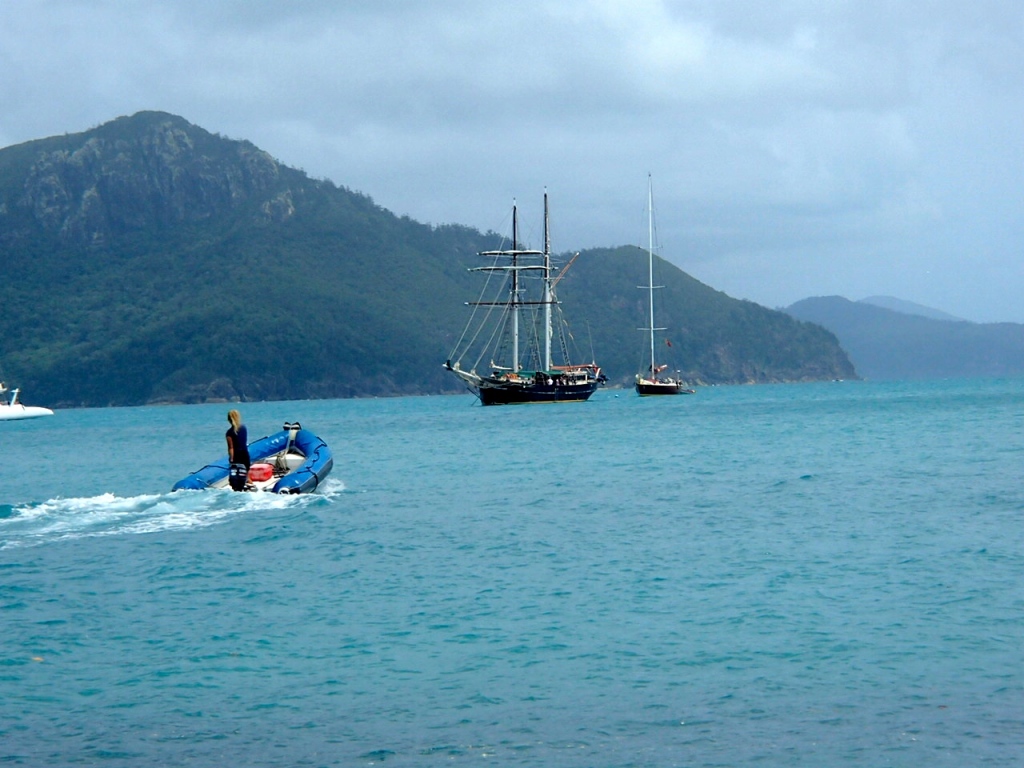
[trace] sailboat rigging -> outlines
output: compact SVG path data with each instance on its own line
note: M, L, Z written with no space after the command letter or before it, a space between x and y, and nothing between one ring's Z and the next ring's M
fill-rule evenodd
M492 294L489 278L478 301L468 304L475 308L460 342L444 364L445 368L459 377L484 405L586 401L606 379L597 363L575 364L569 362L570 342L554 288L570 265L563 267L556 276L551 257L548 198L544 193L544 247L542 251L523 248L519 244L517 207L513 206L511 248L479 252L479 256L492 259L490 266L474 267L470 271L500 276L497 292ZM562 364L553 364L553 345L557 341L564 360ZM483 314L482 321L475 322L478 310ZM478 349L474 341L487 339ZM490 356L487 365L482 364L486 356ZM476 350L477 357L468 358ZM487 373L477 373L482 367Z
M669 366L657 364L655 348L655 332L666 331L666 327L655 327L654 300L654 289L664 287L654 285L653 266L654 259L653 226L653 192L651 180L649 175L648 194L648 282L646 286L638 286L648 291L648 310L647 327L638 329L649 333L649 365L647 370L636 374L635 389L639 396L693 394L694 390L685 387L683 382L676 376L660 376Z

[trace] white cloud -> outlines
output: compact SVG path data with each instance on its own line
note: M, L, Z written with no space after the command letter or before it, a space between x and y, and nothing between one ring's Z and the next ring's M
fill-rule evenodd
M504 5L463 0L434 3L235 0L134 0L21 0L0 6L0 145L83 129L141 109L166 109L225 136L249 139L291 165L373 196L382 205L421 220L495 227L514 195L524 202L550 188L557 248L640 242L646 174L654 173L663 254L719 289L773 306L818 293L893 294L975 318L1023 320L1019 176L1024 150L1018 134L1024 121L1024 10L1011 0L905 3L732 0L523 2Z

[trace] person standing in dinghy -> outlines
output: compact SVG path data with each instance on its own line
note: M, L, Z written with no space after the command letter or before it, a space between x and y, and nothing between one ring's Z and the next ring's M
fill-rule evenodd
M229 473L229 481L231 488L235 491L244 491L246 485L251 461L248 449L247 428L242 422L239 410L231 409L227 415L230 426L226 433L230 468Z

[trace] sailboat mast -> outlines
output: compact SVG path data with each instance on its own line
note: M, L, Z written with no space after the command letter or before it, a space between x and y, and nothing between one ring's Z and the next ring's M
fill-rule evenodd
M553 298L551 287L550 240L548 202L548 196L545 190L544 199L544 259L543 281L544 291L543 295L544 339L544 371L550 371L552 366L551 355L552 336L551 319L551 305Z
M518 255L517 228L517 208L514 202L513 209L511 267L512 338L513 347L512 354L512 371L517 373L520 369L519 352L519 278L517 266Z
M649 294L649 323L648 327L650 331L649 339L651 367L650 371L652 378L655 374L656 361L655 363L654 334L653 279L653 199L652 182L649 174L649 190L648 213L649 235L649 246L648 250L649 258L649 280L648 284Z

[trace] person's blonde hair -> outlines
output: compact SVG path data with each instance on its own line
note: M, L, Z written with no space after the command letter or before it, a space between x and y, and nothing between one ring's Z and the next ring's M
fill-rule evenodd
M241 415L238 410L233 409L228 412L227 416L228 420L231 424L234 431L237 432L242 423Z

